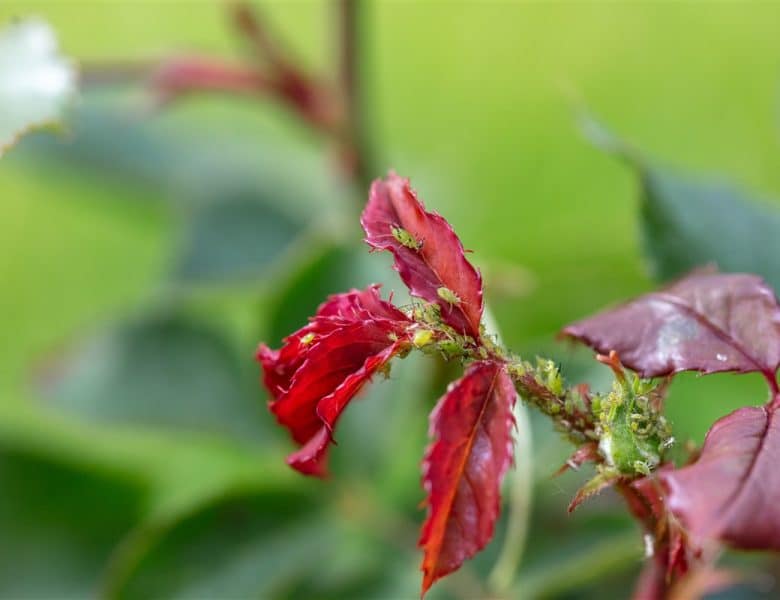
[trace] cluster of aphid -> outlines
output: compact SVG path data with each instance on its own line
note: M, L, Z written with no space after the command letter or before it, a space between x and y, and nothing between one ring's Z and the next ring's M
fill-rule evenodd
M616 378L611 391L606 395L590 394L586 386L567 386L558 366L552 360L538 358L534 364L507 354L492 336L486 334L483 327L480 341L461 334L443 322L440 305L415 301L408 309L408 314L419 325L412 339L412 346L426 353L440 355L445 359L467 361L494 358L508 362L507 368L521 397L552 418L556 428L576 444L593 443L599 456L599 480L647 475L662 462L664 453L673 443L669 424L661 413L663 387L623 371L616 356L604 357L604 362L615 370ZM408 248L418 249L423 245L404 229L394 227L392 231L394 238ZM461 300L448 288L438 288L437 293L446 303L457 305Z
M645 493L636 487L664 463L664 454L673 442L668 424L661 413L664 387L625 372L615 352L597 358L614 370L615 382L608 394L592 394L586 385L567 386L558 365L548 359L524 360L507 350L485 330L482 277L467 259L461 241L440 214L427 212L407 181L392 173L385 180L374 181L361 220L371 250L392 252L396 270L415 300L402 308L382 299L377 285L332 296L322 304L309 324L286 339L279 351L262 345L258 351L266 384L273 395L270 407L279 422L289 429L299 448L287 462L302 473L319 476L326 474L328 448L333 444L334 427L344 409L375 373L389 373L391 361L416 350L463 364L463 376L450 384L431 415L431 442L423 459L423 481L427 496L427 515L419 541L423 551L423 593L438 579L452 572L490 542L499 513L501 481L511 462L517 396L550 417L555 427L577 447L565 465L575 468L586 463L595 463L596 475L581 488L570 505L571 511L584 499L613 484L630 500ZM665 536L653 544L662 550L671 543ZM656 531L655 524L647 522L648 530Z
M642 379L635 375L629 373L618 376L614 381L612 391L607 395L594 397L592 401L592 412L598 416L597 432L599 437L599 451L605 460L605 465L621 474L632 474L647 475L661 463L664 453L674 442L668 422L660 412L663 392L662 388L649 380Z

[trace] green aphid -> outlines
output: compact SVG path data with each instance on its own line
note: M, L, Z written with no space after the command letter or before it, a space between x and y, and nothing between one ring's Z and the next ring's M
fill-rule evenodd
M408 231L400 227L391 226L391 232L395 240L403 246L410 249L417 251L421 249L424 244L420 241L419 241Z
M442 339L436 346L442 354L446 360L448 360L465 356L467 353L462 344L455 339Z
M663 452L672 444L668 424L649 404L645 394L650 388L650 384L633 379L623 383L616 382L611 392L597 403L593 401L593 409L598 411L599 421L599 449L607 465L626 475L647 475L661 463Z
M412 312L412 318L419 323L424 323L430 325L434 328L438 329L441 325L441 316L440 307L436 304L429 304L419 304L415 306Z
M300 343L305 346L307 346L311 344L315 339L315 334L311 332L309 332L300 338Z
M523 377L531 370L531 366L527 362L519 360L515 360L508 364L507 369L511 377L518 379Z
M458 295L447 287L439 287L437 290L437 294L439 297L450 305L458 305L462 302Z
M416 348L420 349L432 343L434 336L434 332L429 329L421 329L416 331L412 339L412 343Z
M383 376L385 380L389 379L391 374L391 370L392 364L389 362L383 364L379 367L377 371Z

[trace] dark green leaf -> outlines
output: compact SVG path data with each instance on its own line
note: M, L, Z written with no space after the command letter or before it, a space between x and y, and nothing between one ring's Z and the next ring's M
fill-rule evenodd
M764 202L721 180L685 176L658 165L612 134L589 117L585 122L586 133L597 145L626 160L636 171L641 184L641 230L643 246L654 276L661 280L676 278L695 268L711 264L726 272L748 272L763 276L776 290L780 291L780 215L776 202Z
M299 497L284 495L265 495L229 499L207 508L179 522L155 544L133 572L119 595L124 598L275 598L303 574L312 577L319 569L327 569L327 553L339 543L336 528L320 515L316 521L312 517L300 518L304 514L319 516L314 508Z
M34 135L24 143L18 154L23 161L47 161L66 165L72 173L76 169L100 182L140 189L144 198L171 202L182 222L181 239L174 262L174 275L180 282L201 284L259 278L266 273L314 221L320 228L337 227L350 199L333 176L326 161L312 156L288 143L237 135L229 137L204 130L200 121L177 119L175 112L151 118L141 113L124 97L91 95L73 116L72 134L63 140Z
M81 169L83 173L127 185L142 186L152 200L170 195L184 177L186 165L193 149L175 144L173 139L158 132L138 115L134 117L127 112L109 109L86 98L71 116L69 135L61 138L36 135L29 137L20 146L18 154L25 159L47 159L54 163L63 163L70 169Z
M131 528L140 515L143 490L135 484L95 473L54 464L3 449L0 453L0 557L0 596L7 598L85 598L94 596L98 590L102 574L109 557L122 535Z
M712 263L724 272L748 272L762 275L776 290L780 290L780 212L769 204L757 202L744 192L722 182L698 180L680 176L672 172L656 168L647 168L641 175L642 186L641 227L644 250L650 260L654 275L662 280L676 278L695 268Z
M89 343L72 357L66 358L44 382L44 393L57 408L102 421L121 422L205 431L256 439L266 433L263 424L269 422L258 388L242 363L249 363L249 358L242 360L227 340L217 331L183 316L155 315L122 324L109 333Z
M120 93L104 94L86 94L70 120L70 134L63 138L35 135L26 139L17 154L22 160L33 163L45 160L51 165L64 164L71 170L91 178L143 189L150 199L171 201L178 205L188 206L194 201L220 198L224 192L232 193L236 189L245 190L304 220L312 217L312 208L327 208L329 214L344 212L348 202L328 161L314 148L297 145L288 140L264 136L264 131L251 122L239 130L208 113L180 114L177 110L153 115L132 96Z
M176 276L181 280L192 282L223 281L260 275L286 251L301 231L301 224L276 206L256 196L252 189L236 189L232 191L224 191L221 197L196 208L185 230L185 237L176 268Z

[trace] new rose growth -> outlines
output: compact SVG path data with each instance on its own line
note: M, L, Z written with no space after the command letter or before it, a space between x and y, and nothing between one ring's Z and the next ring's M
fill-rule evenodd
M392 361L417 350L462 363L465 373L450 385L430 415L430 442L422 461L427 513L421 532L423 595L436 580L454 571L491 541L501 506L501 482L513 459L513 406L518 397L549 416L554 426L576 447L567 465L595 464L595 474L573 498L570 511L590 495L614 486L646 533L651 556L635 590L636 598L672 598L695 575L707 573L712 583L722 582L709 567L713 548L722 542L737 548L780 550L780 506L773 499L780 486L773 459L780 454L780 429L775 414L780 401L775 375L780 359L780 309L772 291L757 276L695 273L660 292L653 293L565 328L563 334L592 346L616 375L610 392L596 395L584 385L568 386L555 363L547 359L525 360L498 345L483 326L483 288L480 273L467 259L461 242L443 216L427 211L406 180L392 173L386 179L374 181L361 220L371 250L392 252L395 268L412 296L420 300L405 312L381 297L378 285L329 297L304 327L287 337L278 351L261 344L257 354L271 398L270 410L300 447L287 458L290 466L307 475L326 475L327 457L341 414L364 385L378 373L386 373ZM770 399L765 406L740 409L714 424L696 461L676 469L665 456L674 439L662 410L669 377L684 370L713 373L725 371L763 373L770 387Z

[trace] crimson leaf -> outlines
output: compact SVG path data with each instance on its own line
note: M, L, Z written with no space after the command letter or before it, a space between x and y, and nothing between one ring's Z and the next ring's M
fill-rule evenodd
M597 462L600 457L598 450L598 444L594 442L587 442L577 448L560 468L555 472L555 476L561 475L569 469L578 470L584 464L588 462Z
M366 234L366 242L375 249L392 251L395 261L395 268L413 295L439 305L443 320L460 333L478 339L483 306L483 293L481 275L467 259L461 242L447 221L437 213L427 212L406 179L392 173L384 180L377 180L372 184L368 203L361 217L361 222Z
M687 370L709 373L728 371L741 372L762 372L772 380L780 362L780 309L772 289L758 276L743 274L716 274L699 272L689 276L660 291L647 294L627 303L570 325L563 330L563 334L580 340L600 352L617 351L623 364L647 377L661 376Z
M563 333L582 340L602 352L617 350L625 364L647 376L665 375L686 369L709 373L721 371L762 372L767 379L775 399L766 406L742 408L717 421L708 433L700 456L695 463L678 470L668 469L658 473L666 493L665 505L683 524L688 533L702 540L720 540L738 548L780 550L780 508L774 500L780 492L780 479L774 466L780 458L780 437L776 414L780 399L777 389L776 371L780 362L780 308L773 292L758 276L738 274L728 275L695 273L660 292L648 294L628 303L567 327ZM669 562L671 567L682 548L679 540L672 540Z
M287 338L281 350L273 350L262 344L256 356L263 366L265 383L273 397L270 407L280 424L288 428L301 448L288 458L288 463L304 474L323 476L326 471L326 454L337 421L342 411L368 380L397 354L403 352L410 344L407 329L411 323L405 315L379 296L378 286L333 296L321 306L310 323Z
M512 459L512 410L516 397L514 386L504 366L494 362L485 361L472 364L461 379L452 384L431 415L431 436L435 439L427 450L423 465L423 480L427 493L428 514L419 542L425 553L422 568L424 574L422 587L423 593L439 578L458 569L464 561L472 557L491 540L500 509L500 482Z
M653 536L654 544L652 561L660 569L662 581L666 582L674 578L680 578L689 572L691 560L699 554L699 548L692 546L689 542L687 534L676 520L672 516L658 476L675 470L673 464L665 464L654 474L619 486L619 490L626 500L630 511L643 525L646 531ZM646 567L646 571L653 568Z
M676 470L665 472L660 475L666 489L668 506L682 521L690 533L703 539L720 539L737 548L780 550L780 504L776 501L780 493L780 472L776 469L780 456L780 424L777 417L777 405L780 401L780 396L776 396L774 403L764 407L747 407L739 409L717 421L708 433L699 459L692 465Z

